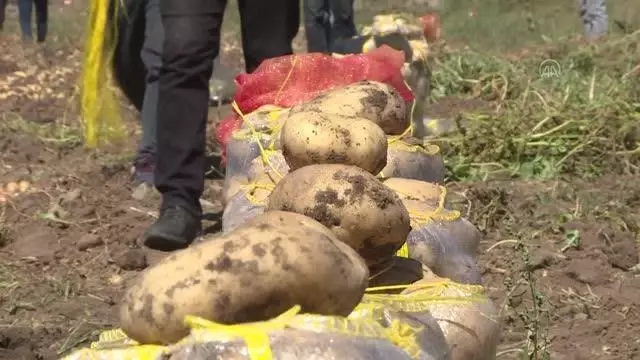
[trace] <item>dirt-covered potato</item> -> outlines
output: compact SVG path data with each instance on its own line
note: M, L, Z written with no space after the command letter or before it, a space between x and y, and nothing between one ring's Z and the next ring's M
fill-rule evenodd
M368 265L374 265L389 260L405 241L410 229L408 212L397 195L383 184L371 174L355 166L323 164L306 166L290 173L276 185L268 200L267 210L279 210L297 212L315 219L333 231L338 238L353 248L364 258Z
M292 170L314 164L342 164L358 166L374 174L378 173L385 167L387 159L387 143L385 134L379 126L364 118L358 118L344 119L338 115L328 114L322 112L308 111L291 113L285 122L281 131L281 141L283 153L287 162Z
M356 83L327 91L312 100L293 107L290 113L303 112L319 112L338 116L348 123L353 118L365 118L379 125L386 134L398 135L404 132L410 125L410 107L398 92L391 86L387 84L373 81L361 81Z
M144 272L128 290L121 305L120 312L121 327L129 337L141 343L161 344L172 343L187 335L188 330L183 321L187 314L225 324L229 324L267 320L281 314L298 303L306 313L347 316L360 301L367 286L369 272L363 261L350 247L338 240L331 231L313 219L299 214L277 211L273 211L259 215L230 233L177 252Z
M424 314L428 314L437 320L451 349L451 360L479 360L496 359L496 348L499 341L500 325L499 311L488 297L478 299L478 294L472 294L463 287L450 286L443 289L441 293L442 297L458 297L463 298L475 295L475 299L470 299L469 303L447 304L433 304L428 306L428 311ZM424 279L415 284L427 284L443 280L439 278L434 278L429 280ZM403 294L409 296L420 288L404 290ZM409 313L414 318L420 320L420 313Z

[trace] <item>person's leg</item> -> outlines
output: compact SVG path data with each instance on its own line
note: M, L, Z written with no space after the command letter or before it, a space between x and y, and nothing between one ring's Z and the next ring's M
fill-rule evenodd
M34 0L35 4L36 20L36 27L37 43L43 43L45 42L48 30L48 0Z
M246 71L249 73L254 71L264 59L293 54L292 41L298 31L300 20L299 0L238 0L241 19L242 40Z
M19 21L21 29L22 35L23 40L28 41L32 40L32 32L31 23L33 0L17 0L18 9L19 15Z
M332 53L343 54L357 54L362 53L365 43L372 37L368 36L358 36L354 37L341 39L337 39L333 42L332 47Z
M209 94L208 82L212 74L213 62L219 51L221 25L227 0L159 0L164 36L162 51L162 65L159 78L157 129L157 160L154 179L156 187L163 196L159 219L147 230L144 241L147 246L160 250L173 250L186 247L194 240L200 229L201 208L199 200L204 188L205 154L205 141Z
M143 102L141 111L142 129L142 137L137 156L134 162L135 172L135 181L142 183L153 184L154 180L153 173L156 161L156 143L158 95L158 79L162 64L162 47L164 38L164 34L160 10L160 0L147 0L145 6L145 40L140 54L146 69L146 84Z
M303 13L305 30L305 34L307 42L307 48L308 52L329 52L330 24L330 17L328 1L326 0L303 0Z
M4 22L5 18L6 8L8 1L9 0L0 0L0 31L2 31L4 27Z
M604 35L607 33L608 25L608 17L605 2L605 0L581 0L580 8L580 12L585 31L586 37L593 39Z
M357 30L355 25L354 12L354 0L329 0L330 6L334 21L331 27L331 33L330 42L332 44L338 40L342 40L351 38L357 35Z

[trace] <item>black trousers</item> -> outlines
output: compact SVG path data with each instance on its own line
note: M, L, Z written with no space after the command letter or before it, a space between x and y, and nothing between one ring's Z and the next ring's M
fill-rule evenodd
M4 26L5 17L6 9L7 3L8 5L8 0L0 0L0 30L2 30Z
M354 20L354 0L304 0L304 20L308 51L311 52L339 52L334 49L334 43L355 36L357 32ZM334 21L333 26L330 22L330 17L333 13Z
M209 99L209 80L212 74L213 62L219 51L221 25L227 0L160 0L160 8L165 34L162 59L163 63L159 78L159 94L157 136L158 155L155 176L156 187L162 194L162 207L181 206L197 216L202 212L199 202L204 186L206 125ZM242 42L247 73L254 71L263 60L293 53L292 41L297 33L300 20L299 0L238 0L241 19Z

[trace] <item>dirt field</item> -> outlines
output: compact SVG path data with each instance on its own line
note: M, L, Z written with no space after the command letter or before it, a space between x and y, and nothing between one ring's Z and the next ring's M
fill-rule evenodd
M25 180L32 184L29 190L0 204L0 359L53 359L94 339L100 331L117 325L117 304L127 281L162 257L137 245L143 231L154 219L158 199L138 201L131 198L130 158L140 132L133 113L128 114L129 133L123 143L93 152L83 147L74 106L75 83L81 54L74 47L51 50L44 56L22 51L17 35L0 34L0 96L8 96L0 101L0 184ZM640 235L640 183L636 172L604 174L588 180L564 175L545 180L533 179L486 181L463 180L449 183L458 204L485 235L479 259L483 272L483 281L493 299L503 310L503 335L497 359L640 359L640 342L636 333L640 323L640 279L637 275ZM446 116L485 107L486 102L453 97L433 105L433 115ZM210 179L204 199L211 203L206 210L213 215L208 230L215 231L219 204L220 180Z

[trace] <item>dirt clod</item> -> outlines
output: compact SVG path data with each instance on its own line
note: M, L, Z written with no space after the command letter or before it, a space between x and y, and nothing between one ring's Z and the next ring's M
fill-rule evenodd
M78 250L83 251L99 246L103 244L103 240L98 236L94 234L86 234L86 235L82 237L77 241L76 245Z
M145 269L148 265L146 253L140 249L132 249L124 252L120 254L114 258L115 263L122 269L128 271L139 271Z

